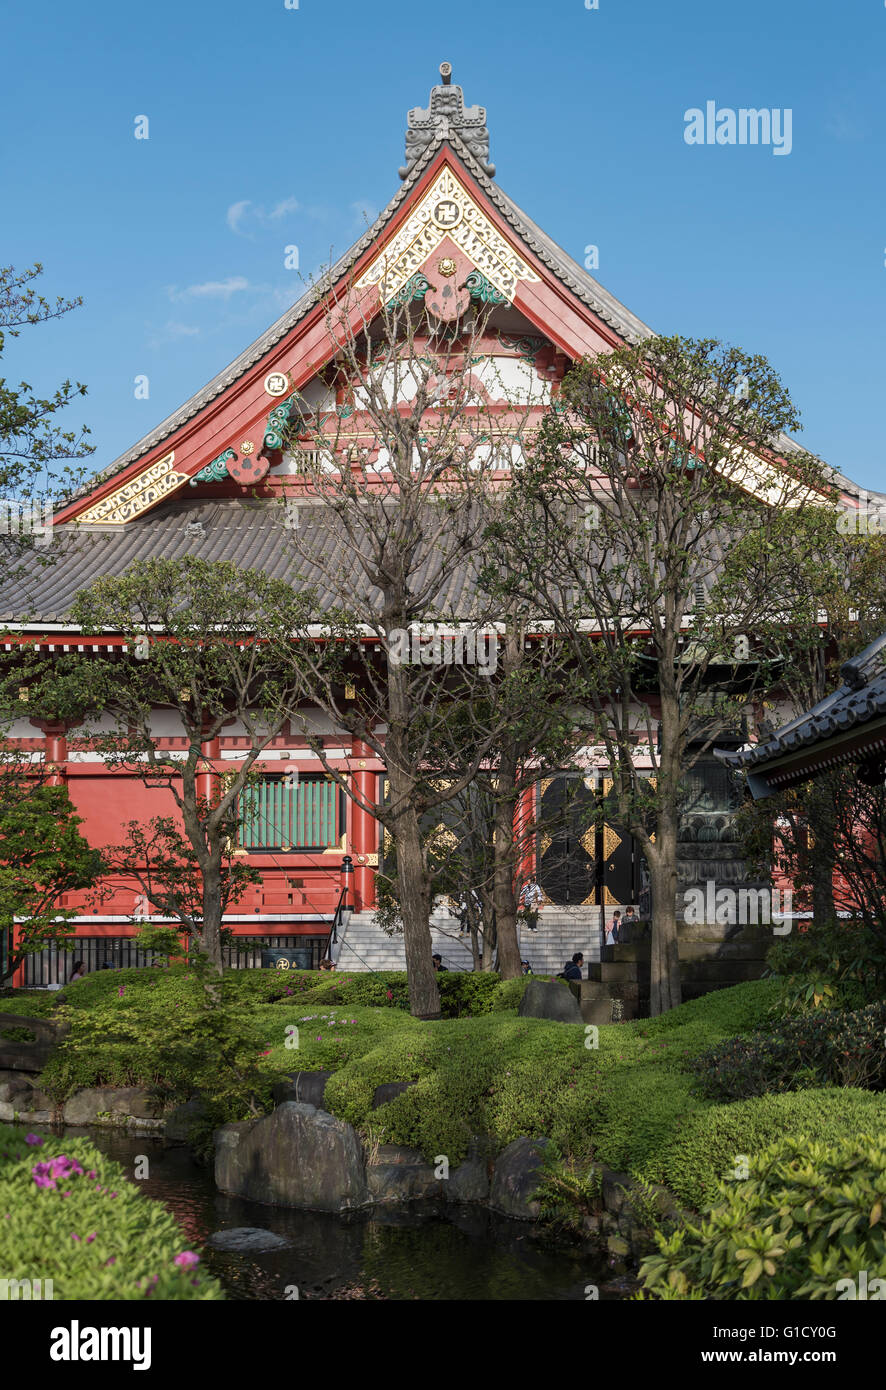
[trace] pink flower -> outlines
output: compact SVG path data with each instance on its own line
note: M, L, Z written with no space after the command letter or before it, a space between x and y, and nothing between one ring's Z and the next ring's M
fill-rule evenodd
M88 1179L92 1180L96 1179L97 1175L96 1170L90 1170L87 1174Z
M105 1262L105 1266L113 1266L116 1262L116 1256L110 1256Z
M121 986L118 990L118 997L122 997L124 994L125 990L125 986Z
M195 1252L189 1251L183 1251L174 1258L174 1264L184 1269L188 1270L194 1268L200 1261L200 1257Z
M86 1242L87 1244L91 1243L95 1240L97 1236L97 1232L91 1232L86 1238Z
M75 1233L71 1233L71 1239L79 1242L81 1238L80 1237L79 1235Z
M25 1142L30 1145L37 1146L42 1146L44 1141L42 1136L30 1133L25 1136Z

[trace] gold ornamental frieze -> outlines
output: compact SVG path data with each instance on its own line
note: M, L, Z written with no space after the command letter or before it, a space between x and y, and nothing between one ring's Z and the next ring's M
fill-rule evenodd
M82 524L116 524L125 523L140 515L188 480L188 475L174 470L174 450L135 477L75 519Z
M359 289L379 285L382 302L388 302L425 263L448 236L499 291L512 303L519 281L539 282L540 278L501 234L450 170L444 167L402 228L384 248L356 283Z

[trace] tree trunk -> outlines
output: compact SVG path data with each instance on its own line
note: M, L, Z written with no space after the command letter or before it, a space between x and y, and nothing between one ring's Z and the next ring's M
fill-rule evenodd
M813 842L811 847L810 862L813 920L818 925L835 917L834 889L836 813L833 788L830 777L809 784L809 799L807 807L807 819Z
M650 967L650 1015L655 1017L681 1004L682 998L679 963L676 913L677 861L676 814L659 813L655 844L649 847L646 854L649 871L652 902Z
M220 977L223 972L221 936L223 909L222 897L221 862L213 856L203 870L203 928L202 932L203 948L209 961Z
M400 914L402 919L411 1014L419 1019L435 1019L441 1016L439 992L432 961L432 942L429 921L431 905L431 885L425 866L419 820L412 806L408 804L390 825L395 844L400 892ZM393 767L388 770L393 804L404 804L397 785L398 773Z
M514 887L515 859L514 818L517 799L516 784L516 759L509 749L505 751L496 787L494 843L494 898L497 934L499 970L502 979L518 978L523 973L516 924L517 905Z

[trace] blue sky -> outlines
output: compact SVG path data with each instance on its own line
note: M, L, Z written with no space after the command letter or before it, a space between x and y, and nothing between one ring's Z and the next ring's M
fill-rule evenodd
M73 408L70 424L90 424L101 468L188 398L299 297L304 277L347 248L398 187L407 109L424 104L444 58L469 102L486 106L499 185L580 262L591 243L599 248L598 280L657 331L718 337L767 356L785 380L804 419L803 443L866 487L886 490L886 457L878 408L886 367L883 329L886 270L883 92L886 88L886 6L877 0L741 0L601 0L593 11L581 0L451 0L443 7L389 0L300 0L296 10L279 0L64 4L45 0L36 9L17 0L4 19L2 263L45 263L44 292L85 298L81 310L9 343L3 373L47 389L65 375L87 382L90 394ZM684 113L711 100L719 107L792 110L792 149L780 157L769 146L686 145ZM286 246L297 245L300 271L284 269ZM149 118L149 140L134 139L136 116ZM134 378L149 377L149 399L136 399Z

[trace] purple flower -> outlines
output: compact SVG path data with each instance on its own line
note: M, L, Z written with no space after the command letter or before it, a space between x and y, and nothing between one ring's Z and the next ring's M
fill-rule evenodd
M125 986L118 987L118 997L123 997L125 990Z
M92 1180L96 1179L97 1175L96 1170L88 1170L87 1177Z
M199 1255L192 1251L183 1251L174 1258L174 1264L186 1270L194 1268L200 1261Z
M78 1234L71 1232L71 1239L79 1242L81 1238Z
M42 1146L43 1142L44 1142L43 1137L32 1133L25 1136L25 1142L30 1145L37 1146Z
M91 1243L95 1240L97 1236L97 1232L91 1232L86 1238L86 1242L87 1244Z
M116 1256L110 1256L105 1262L105 1266L113 1266L116 1262Z

